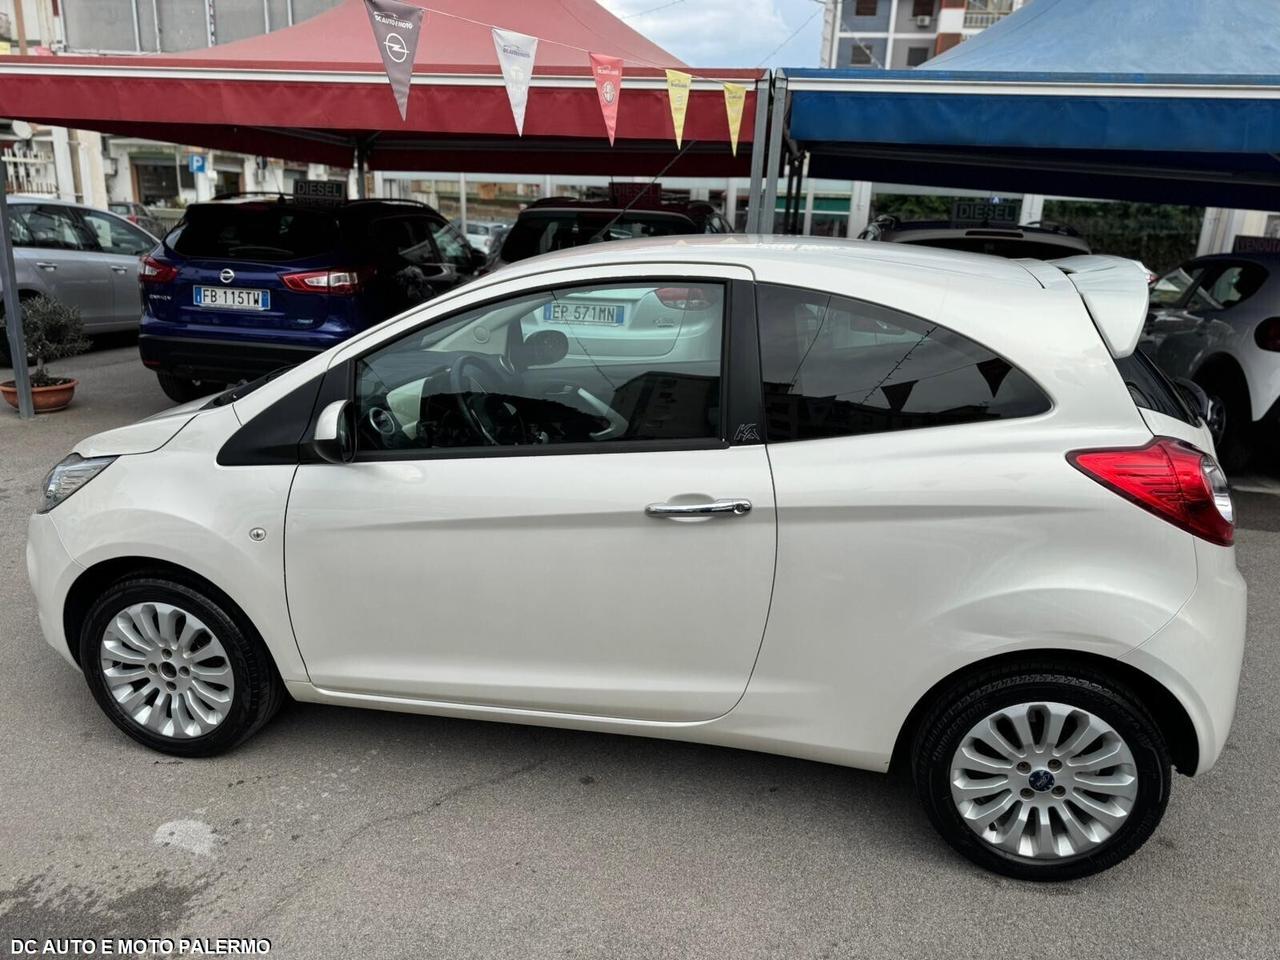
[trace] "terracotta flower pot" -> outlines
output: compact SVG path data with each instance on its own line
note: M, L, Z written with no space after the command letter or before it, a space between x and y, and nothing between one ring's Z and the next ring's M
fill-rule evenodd
M43 413L61 410L69 405L78 384L77 379L69 379L62 383L48 386L32 386L33 407L36 413ZM17 409L19 405L17 388L13 380L0 384L0 392L11 407Z

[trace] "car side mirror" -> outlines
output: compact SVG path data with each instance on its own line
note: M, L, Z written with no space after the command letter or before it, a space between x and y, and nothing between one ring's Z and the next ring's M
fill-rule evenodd
M1175 384L1183 398L1202 421L1208 423L1210 419L1212 402L1207 394L1199 385L1187 378L1175 378Z
M350 463L354 458L355 452L354 405L348 400L339 400L331 403L322 410L316 422L312 437L308 444L315 456L326 462L337 464Z

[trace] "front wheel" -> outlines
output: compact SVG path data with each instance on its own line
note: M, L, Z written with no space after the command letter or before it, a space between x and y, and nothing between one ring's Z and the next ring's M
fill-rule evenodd
M1117 864L1142 846L1160 822L1169 796L1171 765L1167 747L1151 716L1128 690L1098 675L1004 670L989 673L939 701L922 723L914 749L914 775L917 791L933 824L950 844L979 866L1023 880L1066 880L1090 875Z
M283 686L261 640L232 610L227 600L213 592L158 576L141 575L112 585L93 605L83 623L80 640L80 664L93 695L114 724L139 743L162 752L186 757L210 756L232 748L257 731L276 712L283 698Z

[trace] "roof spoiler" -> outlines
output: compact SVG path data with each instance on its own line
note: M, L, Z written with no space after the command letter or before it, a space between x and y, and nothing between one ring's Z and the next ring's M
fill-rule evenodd
M1061 271L1076 289L1113 357L1118 359L1133 354L1144 327L1149 307L1149 295L1146 272L1137 261L1106 255L1073 256L1050 261L1050 265Z

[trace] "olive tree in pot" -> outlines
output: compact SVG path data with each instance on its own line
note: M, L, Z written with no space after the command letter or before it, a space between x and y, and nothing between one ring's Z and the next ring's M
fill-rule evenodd
M33 403L36 412L50 412L63 409L70 403L78 382L74 379L54 376L47 370L47 364L83 353L89 348L89 341L84 337L83 326L78 309L47 297L37 297L22 301L23 327L28 355L36 363L31 375ZM0 384L0 391L11 406L18 408L18 397L15 383L11 380Z

